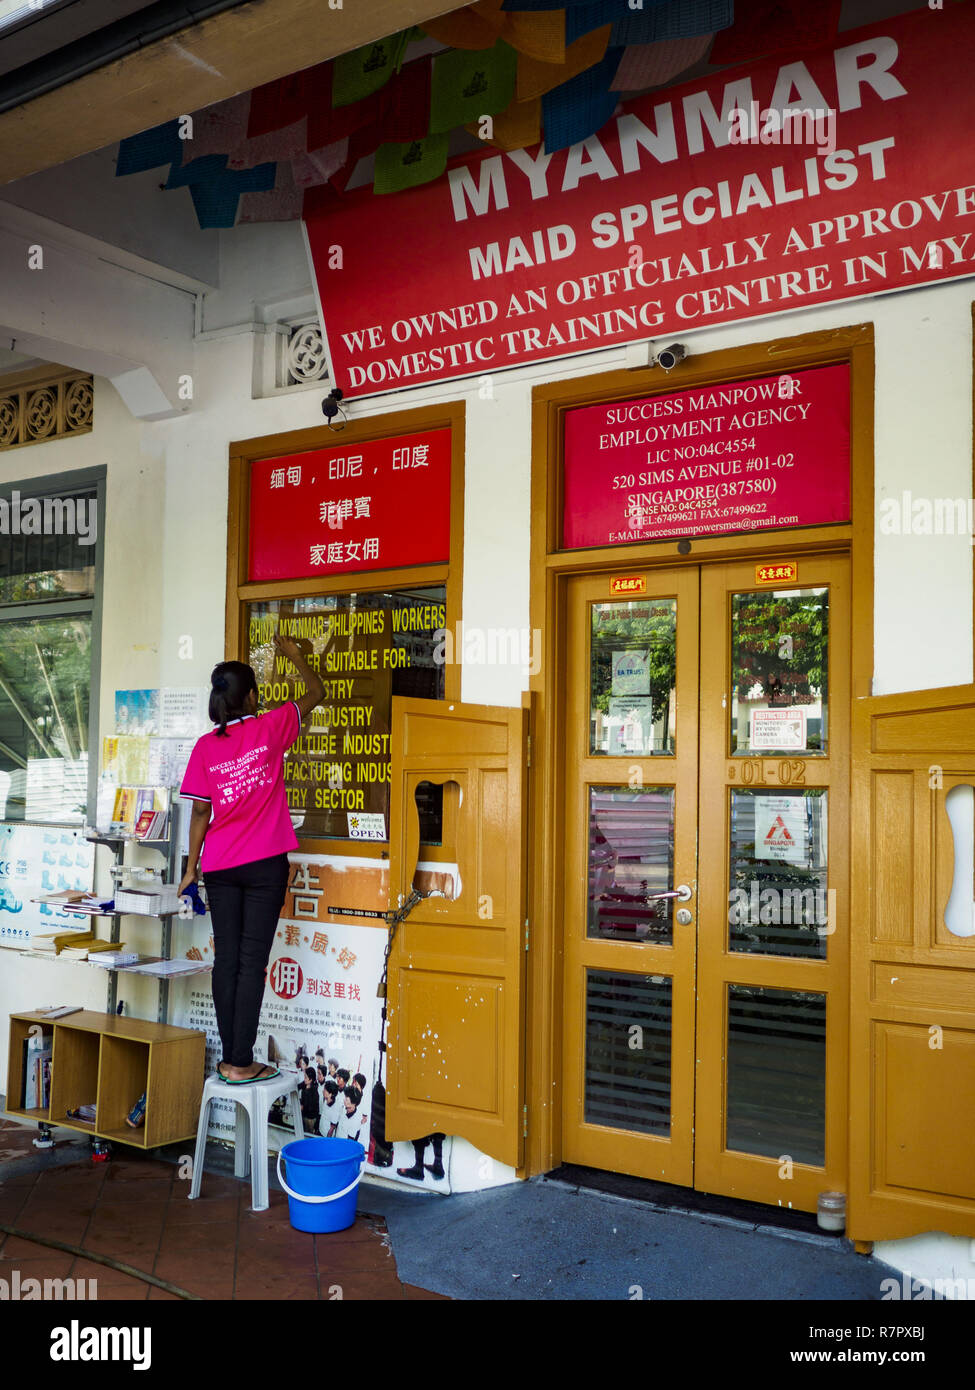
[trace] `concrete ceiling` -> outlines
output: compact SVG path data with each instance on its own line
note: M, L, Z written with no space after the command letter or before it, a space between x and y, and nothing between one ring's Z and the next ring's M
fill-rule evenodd
M458 0L283 0L249 0L148 45L0 114L0 185L61 164L180 115L188 113L457 8Z

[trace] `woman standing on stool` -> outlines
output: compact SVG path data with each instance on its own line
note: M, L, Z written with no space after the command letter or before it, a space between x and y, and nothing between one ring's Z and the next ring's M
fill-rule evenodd
M269 956L288 883L288 852L299 847L289 814L283 774L284 755L300 735L302 722L325 695L319 675L308 666L295 642L276 634L273 641L278 652L293 663L305 683L307 693L257 717L257 683L252 667L237 661L220 662L212 671L209 715L216 728L195 742L179 794L193 801L187 867L179 888L181 895L203 867L214 937L213 1000L224 1054L217 1071L222 1080L238 1085L277 1076L278 1068L254 1061L253 1054Z

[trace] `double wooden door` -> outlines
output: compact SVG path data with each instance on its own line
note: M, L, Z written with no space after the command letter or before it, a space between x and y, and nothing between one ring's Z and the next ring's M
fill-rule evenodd
M563 1160L811 1211L820 1192L845 1185L848 959L848 842L850 607L848 559L836 555L779 560L751 561L577 578L569 581L566 673L563 1108Z

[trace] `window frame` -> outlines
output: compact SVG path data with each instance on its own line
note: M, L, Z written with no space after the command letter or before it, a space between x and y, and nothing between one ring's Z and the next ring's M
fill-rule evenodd
M87 801L83 823L90 824L93 819L100 761L99 726L102 620L104 573L105 515L107 471L105 464L0 483L0 498L10 501L14 492L19 492L21 496L41 499L71 495L80 491L94 490L96 503L96 530L94 562L94 595L75 598L55 597L14 604L0 603L0 634L6 622L24 621L44 616L87 616L90 621L90 654ZM74 821L25 821L3 823L79 828Z
M445 589L446 627L453 633L462 618L465 426L466 410L462 400L409 410L400 410L350 421L340 432L325 426L251 439L230 445L229 473L225 659L247 660L247 611L250 604L300 597L314 597L441 586ZM256 461L326 448L363 443L438 428L451 429L450 551L449 562L293 580L252 582L248 578L250 467ZM298 833L300 853L376 859L389 857L389 842L303 837ZM462 666L456 661L446 665L444 700L460 702ZM452 858L447 847L423 846L423 858L435 862Z

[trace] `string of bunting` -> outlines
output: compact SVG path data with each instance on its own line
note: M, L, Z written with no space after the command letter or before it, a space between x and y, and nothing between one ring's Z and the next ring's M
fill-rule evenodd
M220 102L121 141L116 168L117 177L168 167L164 189L188 188L201 228L231 227L237 222L297 220L309 191L331 189L329 197L342 196L361 161L374 155L373 192L383 196L442 177L450 154L451 133L462 130L503 150L529 148L543 140L550 153L587 139L612 117L621 93L645 91L669 83L706 60L712 68L828 43L838 31L840 0L624 0L476 0L448 14ZM411 43L432 40L444 49L406 61Z

